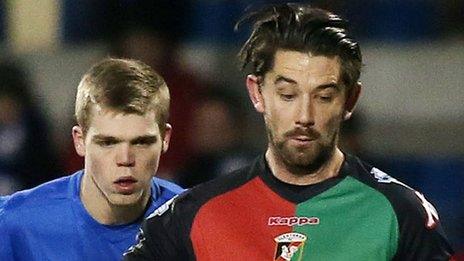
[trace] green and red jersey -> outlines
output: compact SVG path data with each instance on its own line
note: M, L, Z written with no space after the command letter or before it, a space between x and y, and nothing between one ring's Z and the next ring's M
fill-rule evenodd
M139 237L139 243L125 254L126 260L275 260L283 261L300 260L449 260L452 250L443 233L436 211L423 195L355 157L347 155L338 176L310 186L300 186L283 183L272 174L264 158L260 157L253 165L194 188L154 212L145 223Z

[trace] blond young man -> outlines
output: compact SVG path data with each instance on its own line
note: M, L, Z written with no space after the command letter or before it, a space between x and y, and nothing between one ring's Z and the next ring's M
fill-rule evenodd
M180 192L181 188L174 184L154 177L161 156L168 148L172 127L167 123L170 98L168 88L162 77L145 64L135 60L114 59L108 58L94 65L83 77L77 89L75 112L78 125L72 127L72 135L77 154L85 158L85 169L68 176L48 182L32 189L18 192L2 199L0 207L0 260L118 260L124 251L134 242L142 220L157 208Z

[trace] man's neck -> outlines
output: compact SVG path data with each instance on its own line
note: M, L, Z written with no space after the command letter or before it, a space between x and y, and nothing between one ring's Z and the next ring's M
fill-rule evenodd
M80 193L80 197L85 208L90 215L98 222L105 225L118 225L131 223L140 217L145 211L150 195L144 195L140 201L136 204L130 205L117 205L111 204L94 182L91 176L84 174L81 182Z
M320 168L315 171L304 174L296 174L291 172L287 169L282 161L277 159L274 153L269 148L266 152L265 157L267 161L271 171L276 178L284 182L289 184L300 185L309 185L319 183L330 178L337 176L344 160L344 156L340 149L336 148L331 157Z

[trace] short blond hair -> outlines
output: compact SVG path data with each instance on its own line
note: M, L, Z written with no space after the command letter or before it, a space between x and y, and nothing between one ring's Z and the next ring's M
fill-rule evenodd
M139 60L124 59L106 58L91 67L89 71L84 74L78 86L77 91L75 109L75 114L76 120L85 133L88 129L91 116L91 105L99 105L123 113L132 113L143 115L150 111L154 111L156 116L156 121L163 136L168 118L170 98L169 91L164 79L149 66Z

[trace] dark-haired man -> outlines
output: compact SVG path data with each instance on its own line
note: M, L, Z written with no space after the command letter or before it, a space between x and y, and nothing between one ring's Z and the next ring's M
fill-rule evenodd
M348 34L345 21L332 13L298 4L284 4L266 8L245 17L254 22L252 33L240 52L243 67L251 66L251 72L246 81L250 98L256 110L264 116L268 137L268 150L250 166L194 188L169 205L159 209L144 224L139 243L126 254L126 260L367 260L448 260L452 251L443 234L436 211L423 195L357 158L342 152L337 146L341 123L351 116L360 94L361 86L359 79L362 60L358 43Z
M153 177L156 172L161 154L167 150L172 127L167 123L169 104L169 90L163 79L147 65L136 60L114 59L108 58L94 65L83 77L77 91L75 112L78 125L73 127L72 134L76 151L80 156L85 157L85 169L72 175L51 181L29 190L21 191L0 199L0 260L118 260L126 249L134 243L142 220L157 208L180 192L180 188L173 183Z

